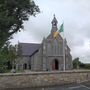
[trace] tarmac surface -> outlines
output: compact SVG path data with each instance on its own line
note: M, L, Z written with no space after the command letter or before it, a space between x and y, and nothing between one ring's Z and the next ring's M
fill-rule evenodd
M56 87L45 89L47 90L90 90L90 82L84 82L86 83L77 84L67 85L61 86L59 87L60 86Z
M19 88L14 89L16 88L13 89L2 89L5 90L90 90L90 82L85 82L87 83L77 84L68 85L58 86L47 87L33 88L20 88L22 89ZM1 89L0 88L0 90L1 90Z
M87 83L78 84L66 85L53 87L43 88L40 90L90 90L90 82L85 82Z
M75 85L73 86L67 86L59 87L55 87L44 89L41 90L90 90L90 86L80 85Z

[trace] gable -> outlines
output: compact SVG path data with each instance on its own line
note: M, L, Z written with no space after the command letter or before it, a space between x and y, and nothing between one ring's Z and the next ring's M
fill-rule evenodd
M49 35L48 36L46 39L46 41L51 40L57 39L59 41L63 42L63 39L60 34L55 38L52 34L52 33Z

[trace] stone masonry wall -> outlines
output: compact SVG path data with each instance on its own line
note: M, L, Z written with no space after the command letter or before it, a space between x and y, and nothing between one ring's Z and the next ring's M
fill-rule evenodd
M90 71L68 71L62 72L58 71L55 71L51 72L34 72L26 73L22 73L14 74L16 73L8 74L0 74L0 89L13 88L23 88L32 87L47 86L60 85L72 83L82 83L80 82L90 81Z

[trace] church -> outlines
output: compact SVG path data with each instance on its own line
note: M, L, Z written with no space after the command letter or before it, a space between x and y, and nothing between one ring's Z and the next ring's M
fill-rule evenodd
M70 49L68 45L67 46L67 42L65 39L63 44L63 39L61 35L59 33L57 37L54 37L53 35L57 30L57 26L58 22L55 16L54 17L51 23L52 25L50 34L46 37L48 38L43 38L42 42L41 44L37 43L18 43L18 53L17 57L18 57L15 61L15 68L18 69L28 69L32 71L52 71L57 70L61 71L66 70L71 70L73 68L72 61L72 57L70 53ZM64 54L65 51L65 56Z

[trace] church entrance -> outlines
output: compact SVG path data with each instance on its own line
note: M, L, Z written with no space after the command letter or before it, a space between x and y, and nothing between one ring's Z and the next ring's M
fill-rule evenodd
M27 65L26 62L23 66L23 69L27 69Z
M53 59L52 66L52 70L59 70L59 63L57 59L55 59L54 61Z

